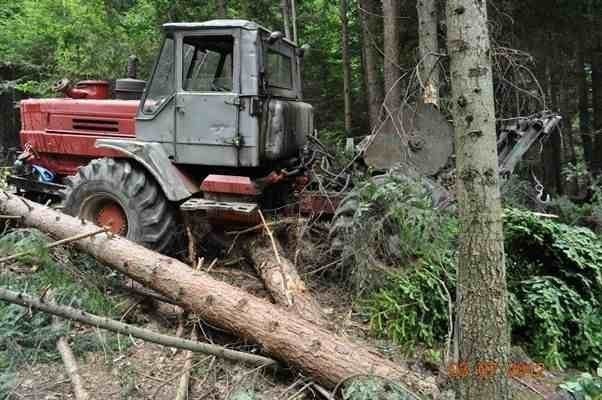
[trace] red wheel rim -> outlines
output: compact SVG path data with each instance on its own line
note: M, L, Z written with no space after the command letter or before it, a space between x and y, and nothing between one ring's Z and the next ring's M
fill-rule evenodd
M111 232L118 235L124 235L127 231L128 224L127 223L127 217L121 206L115 201L106 199L100 207L95 217L95 223L102 227L108 227Z

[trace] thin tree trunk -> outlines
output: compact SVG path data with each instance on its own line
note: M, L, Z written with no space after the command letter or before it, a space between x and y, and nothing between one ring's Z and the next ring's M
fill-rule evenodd
M576 43L577 59L576 65L577 69L577 85L578 97L579 117L582 145L584 157L587 167L591 172L592 166L593 145L591 135L591 117L589 107L589 85L586 74L585 63L585 41L584 28L580 26L578 39Z
M214 279L207 273L193 270L187 265L175 259L159 254L120 237L109 237L100 234L92 239L85 239L74 243L78 248L89 253L110 267L174 300L185 309L196 314L206 322L231 332L244 340L260 344L264 351L296 368L303 370L314 379L326 386L333 386L350 376L370 374L384 376L407 385L421 395L435 397L438 392L436 385L424 380L421 376L398 365L378 355L368 346L355 343L308 322L291 312L250 295L243 290ZM57 238L70 237L75 232L88 232L99 228L89 223L82 224L80 220L16 196L0 193L0 213L23 216L22 223L41 230ZM196 342L204 347L209 345ZM137 327L129 327L132 332Z
M298 43L297 22L296 4L296 0L291 0L291 12L292 32L292 36L293 34L292 40L296 43Z
M384 37L384 75L385 103L389 113L394 113L399 110L401 103L401 84L400 79L402 75L400 67L400 61L401 45L400 41L401 34L400 25L401 9L400 0L382 0L382 6L384 21L383 20ZM387 114L387 119L391 116Z
M440 74L438 62L439 58L437 54L439 53L438 34L438 12L436 0L418 0L417 3L419 45L419 59L420 65L418 71L422 88L422 98L425 103L439 104L439 84Z
M554 130L551 134L547 142L545 143L542 156L544 173L544 184L547 192L560 195L563 194L563 186L561 170L562 166L562 140L559 130ZM545 65L546 69L546 83L551 109L556 112L559 112L560 79L559 65L557 61L559 58L558 49L554 48L551 53L546 53ZM548 42L557 42L551 31L548 38Z
M592 66L592 92L593 98L592 102L593 112L593 136L594 140L592 160L593 171L596 176L602 174L602 45L602 41L598 39L597 43L595 44L591 54Z
M283 19L283 23L284 31L286 38L291 39L291 35L289 19L290 13L289 0L281 0L281 10Z
M454 107L452 111L455 123L457 164L457 192L460 225L457 276L457 329L455 337L458 347L458 365L463 373L457 383L456 398L464 400L482 399L497 400L509 398L509 387L507 377L509 342L509 332L507 324L507 292L503 240L502 209L500 200L492 71L490 55L491 51L487 21L486 2L467 0L447 0L448 49L450 57L450 72Z
M227 12L227 0L216 0L217 11L217 15L219 19L220 18L224 19L228 17Z
M362 55L364 82L366 89L369 117L371 132L379 125L380 119L380 111L383 99L383 88L381 79L379 78L378 65L378 57L376 48L377 26L377 21L375 21L375 15L378 11L375 0L359 0L358 3L361 25Z
M342 56L343 78L344 113L344 124L347 141L347 147L353 147L353 142L351 130L352 128L351 103L351 70L349 50L348 16L348 9L347 0L340 0L341 37L342 41Z

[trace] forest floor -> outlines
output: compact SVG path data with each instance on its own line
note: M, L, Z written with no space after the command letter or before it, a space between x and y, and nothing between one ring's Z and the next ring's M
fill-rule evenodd
M78 359L80 371L86 388L93 399L151 399L162 400L173 399L183 372L186 353L136 339L104 332L95 328L71 324L67 332ZM323 399L301 371L270 371L250 367L195 353L192 364L189 398L214 400ZM440 359L435 361L429 352L414 351L410 354L390 341L374 337L367 319L351 293L336 282L310 272L315 266L306 265L300 271L332 325L332 331L369 344L384 355L422 374L426 379L444 383L446 378L437 370L445 370ZM53 250L46 255L13 264L9 271L3 269L0 273L0 281L8 286L23 285L32 293L47 286L66 285L65 291L78 296L88 282L101 282L110 272L107 268L88 260L84 269L80 268L82 255L71 248ZM53 346L39 342L31 355L14 364L10 385L0 397L8 399L56 400L73 398L72 388L64 367L58 357L44 357L46 353L55 351ZM177 335L179 308L170 305L133 299L106 284L100 294L117 305L118 313L112 317L166 334ZM262 283L248 263L241 262L228 266L222 261L208 271L216 278L237 286L259 297L270 298ZM547 373L542 381L526 378L512 381L519 399L539 399L552 393L560 378L556 375ZM183 336L189 336L191 326L195 321L200 328L199 340L244 350L255 350L254 345L248 345L218 329L207 325L191 316ZM306 243L302 254L288 254L292 258L298 258L301 265L306 264L316 250L311 243ZM31 230L14 230L20 241L26 240ZM5 348L5 358L21 352L20 348ZM86 337L93 345L81 345L81 337ZM32 317L26 309L18 319ZM4 238L0 236L0 246L5 254L8 247L3 247ZM6 318L7 313L0 308L0 319ZM56 273L66 275L58 279ZM0 368L3 359L0 351ZM86 309L86 299L81 307Z
M103 348L98 351L84 352L78 359L80 372L91 398L111 400L126 399L173 399L181 376L184 371L185 352L127 337L103 333L95 328L76 326L71 329L69 337L87 334L96 335ZM200 399L316 399L324 398L315 393L308 380L299 373L292 371L267 371L199 354L194 355L189 398ZM354 310L352 298L346 291L316 280L309 283L313 292L338 333L369 343L384 353L402 362L398 347L389 342L371 337L368 323ZM36 361L19 366L9 399L55 400L72 398L72 387L61 361ZM173 306L163 304L153 310L134 304L125 311L121 318L136 322L140 327L175 336L177 328L176 311ZM211 272L213 276L237 285L256 295L264 297L268 296L260 281L248 271L232 268L218 267ZM206 325L200 335L201 340L239 347L242 343L236 343L236 339Z

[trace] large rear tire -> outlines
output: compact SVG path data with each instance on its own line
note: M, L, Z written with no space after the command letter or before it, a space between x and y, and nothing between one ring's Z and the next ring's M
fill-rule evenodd
M65 183L67 187L64 193L64 212L93 222L101 226L108 226L113 232L156 251L165 252L171 247L176 231L176 219L175 208L165 197L157 182L141 168L126 160L115 160L110 158L94 159L88 165L81 167L74 176L66 178Z

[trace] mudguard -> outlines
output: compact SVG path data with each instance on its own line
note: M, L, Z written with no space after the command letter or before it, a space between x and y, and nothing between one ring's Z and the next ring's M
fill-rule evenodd
M109 148L121 152L126 156L136 161L146 169L157 180L165 195L171 201L180 201L189 198L192 194L200 191L200 187L187 177L172 163L164 149L160 143L150 142L143 142L130 140L110 139L97 139L95 146L98 148Z

